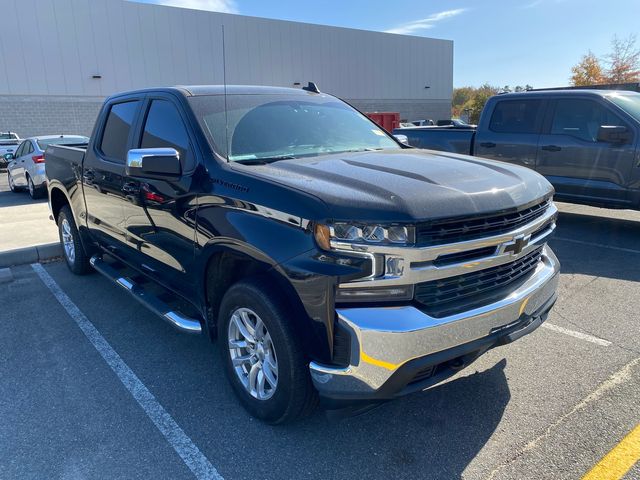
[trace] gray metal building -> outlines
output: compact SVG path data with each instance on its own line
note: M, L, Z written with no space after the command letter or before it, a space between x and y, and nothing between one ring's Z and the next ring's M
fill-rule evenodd
M406 119L449 118L452 97L453 45L451 41L333 27L136 3L125 0L0 0L3 21L0 30L0 131L10 130L25 136L40 134L70 133L89 134L99 107L105 96L124 90L162 85L223 84L223 25L227 83L285 86L292 87L314 81L324 91L345 99L364 111L398 111Z

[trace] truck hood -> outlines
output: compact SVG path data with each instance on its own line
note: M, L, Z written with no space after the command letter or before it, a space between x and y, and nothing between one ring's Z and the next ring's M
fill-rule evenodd
M338 154L309 158L279 161L268 165L250 167L253 173L266 179L297 189L321 199L328 207L327 219L387 222L406 222L489 213L513 209L536 201L553 193L553 188L542 176L529 169L500 162L453 154L424 150L407 149Z

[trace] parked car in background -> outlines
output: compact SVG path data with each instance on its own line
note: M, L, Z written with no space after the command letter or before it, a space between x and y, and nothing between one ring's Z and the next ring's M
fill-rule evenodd
M376 403L428 388L459 372L491 348L512 342L541 326L556 299L560 265L545 241L555 228L556 212L550 184L532 170L493 161L412 149L401 144L367 118L334 96L297 89L241 86L195 86L133 91L106 99L87 149L53 145L46 152L50 205L70 271L80 274L96 269L179 330L218 338L220 363L241 403L255 416L271 423L290 421L309 412L318 397L330 408Z
M8 154L14 154L15 151L21 140L17 134L12 132L0 132L0 167L7 167L8 161L5 155Z
M434 126L435 124L435 122L431 119L427 119L425 120L415 120L410 122L411 124L411 126Z
M476 126L477 125L472 125L460 119L455 119L438 120L435 126L446 126L458 128L475 128Z
M640 93L626 91L571 89L501 94L490 98L483 110L477 129L428 128L398 129L393 132L405 135L412 146L425 149L440 150L494 159L528 167L544 175L555 187L557 200L611 208L625 208L640 209Z
M88 137L75 135L56 135L54 136L43 136L31 137L24 140L18 147L10 160L7 168L8 172L8 181L11 191L16 192L26 188L33 199L39 198L46 193L46 186L45 163L44 152L49 145L85 146L88 142Z

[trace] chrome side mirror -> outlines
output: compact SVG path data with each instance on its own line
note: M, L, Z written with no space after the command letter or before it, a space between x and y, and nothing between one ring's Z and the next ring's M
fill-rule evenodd
M170 180L175 180L181 176L181 168L179 152L172 148L149 148L145 149L133 149L128 151L125 170L127 176L151 179Z
M394 136L396 140L403 144L408 146L409 145L409 141L407 136L402 134L395 134Z

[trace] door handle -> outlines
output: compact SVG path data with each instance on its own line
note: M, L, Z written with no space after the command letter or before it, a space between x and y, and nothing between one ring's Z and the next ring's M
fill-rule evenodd
M543 150L553 152L561 151L562 149L561 147L554 145L547 145L540 148Z
M496 144L492 142L483 142L479 144L481 145L479 146L487 148L492 148L496 147Z
M122 187L121 191L127 195L137 195L140 193L140 189L139 185L133 182L126 182Z

